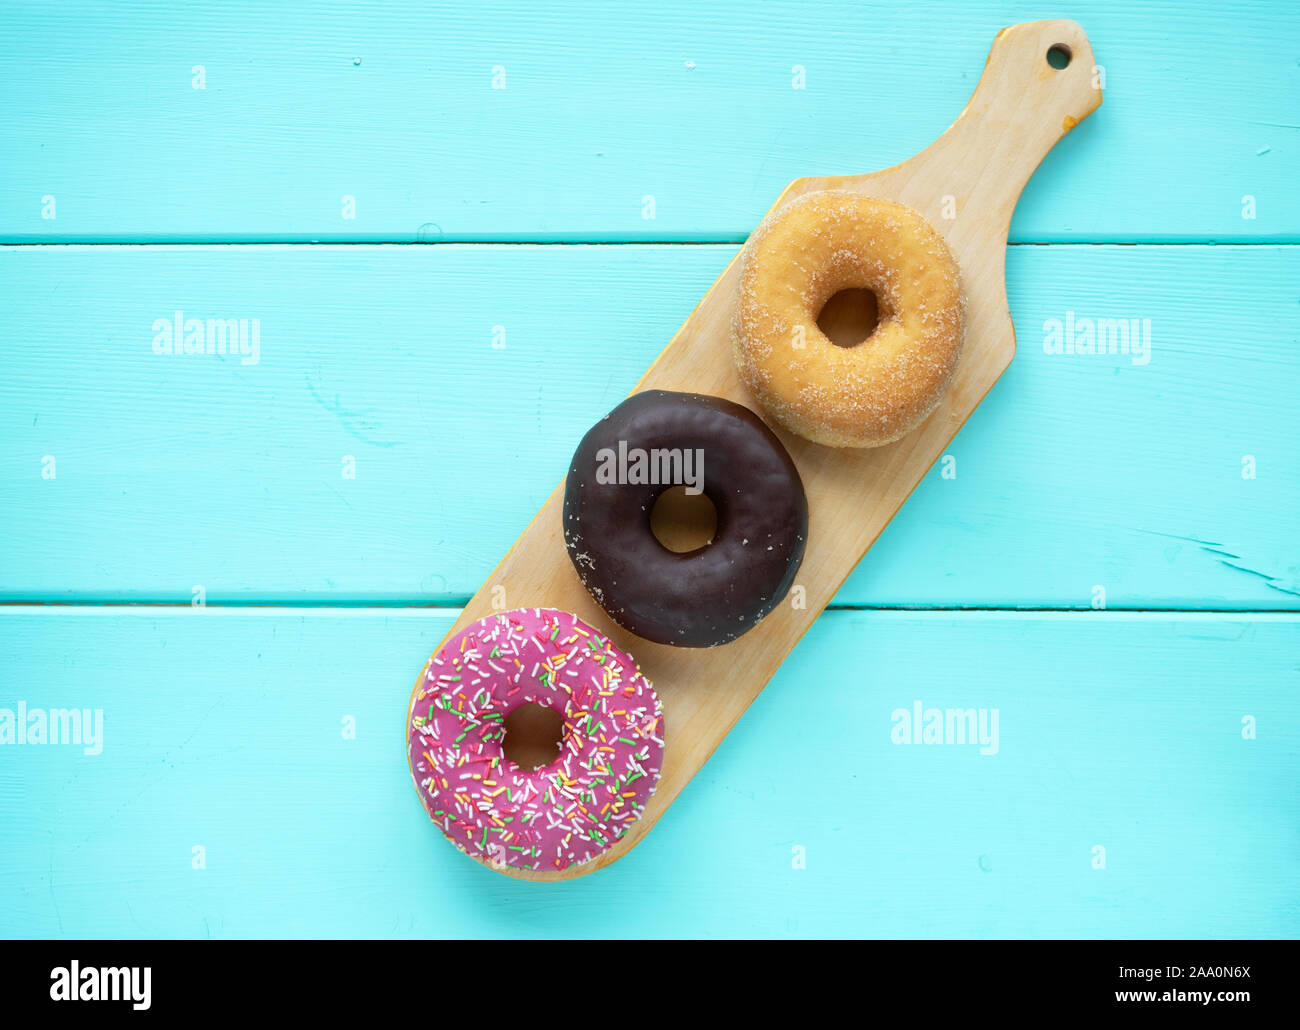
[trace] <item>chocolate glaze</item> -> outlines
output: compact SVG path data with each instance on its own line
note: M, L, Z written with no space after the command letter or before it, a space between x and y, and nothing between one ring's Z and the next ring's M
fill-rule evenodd
M706 647L729 642L749 630L781 601L791 585L802 560L808 529L807 503L800 476L782 443L757 415L739 404L713 396L652 390L633 395L588 431L576 450L566 482L563 521L567 551L585 587L616 623L651 641L690 647ZM677 554L662 546L651 530L651 512L658 496L673 484L598 483L599 453L606 448L618 453L621 440L631 450L683 449L703 450L703 490L717 510L717 529L712 542L693 551Z

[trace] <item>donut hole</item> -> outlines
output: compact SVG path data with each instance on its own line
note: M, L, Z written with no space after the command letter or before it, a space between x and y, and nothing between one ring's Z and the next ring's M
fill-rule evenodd
M526 703L517 707L504 720L505 735L502 744L504 754L507 759L523 769L535 769L549 764L557 758L560 752L563 733L563 716L557 709L535 703Z
M686 553L705 547L713 541L717 530L717 508L706 493L689 494L685 485L669 487L659 495L650 513L650 526L655 537L664 548L675 553Z
M817 318L817 324L822 333L836 346L850 348L858 346L870 338L882 320L881 308L878 297L872 290L865 288L849 288L837 292L826 302Z
M1057 44L1049 48L1046 55L1048 65L1055 70L1063 70L1070 64L1072 57L1072 52L1069 47L1063 44Z

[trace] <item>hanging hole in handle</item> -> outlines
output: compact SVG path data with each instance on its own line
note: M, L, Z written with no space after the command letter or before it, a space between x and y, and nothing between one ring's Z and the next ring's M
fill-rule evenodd
M1072 53L1069 47L1063 44L1057 44L1049 48L1046 55L1047 64L1055 70L1063 70L1071 63Z

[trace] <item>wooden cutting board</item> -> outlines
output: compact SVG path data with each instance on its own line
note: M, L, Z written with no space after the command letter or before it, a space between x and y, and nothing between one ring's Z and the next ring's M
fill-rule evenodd
M959 262L968 303L966 341L952 384L938 409L916 430L893 445L871 450L829 449L775 429L800 469L811 513L806 554L790 596L755 628L732 643L712 649L679 649L643 640L613 624L581 585L566 552L561 529L563 483L556 489L447 634L503 608L548 607L570 611L610 636L634 657L664 703L666 752L658 790L624 839L591 862L556 872L495 869L525 880L559 880L585 875L620 859L646 835L743 714L1008 365L1015 354L1015 335L1005 296L1004 257L1011 214L1030 175L1055 143L1102 104L1094 56L1084 30L1070 20L1023 23L998 32L974 95L950 128L927 149L899 165L871 174L800 178L786 188L773 209L806 192L835 188L898 201L924 214L946 239ZM730 324L738 275L738 259L733 259L632 392L657 389L713 394L757 408L738 378L731 353ZM567 467L567 453L556 455L556 468Z

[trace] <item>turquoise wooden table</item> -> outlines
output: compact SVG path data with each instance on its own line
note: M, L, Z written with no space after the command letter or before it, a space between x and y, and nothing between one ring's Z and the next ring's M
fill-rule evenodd
M0 932L5 936L551 936L556 935L1295 936L1300 929L1300 404L1300 9L1292 4L947 3L890 7L863 2L701 5L658 2L539 9L521 4L4 4L0 14L0 873ZM637 850L605 871L555 886L516 882L467 860L432 829L411 792L398 730L415 672L555 484L583 430L624 396L791 178L879 169L919 151L958 114L1002 25L1064 15L1081 22L1103 67L1106 104L1048 155L1012 220L1006 284L1020 345L1013 364L736 729ZM246 321L243 354L163 353L176 318ZM1102 319L1137 319L1144 345L1138 354L1063 353L1056 340ZM983 742L911 743L915 711L977 710Z

